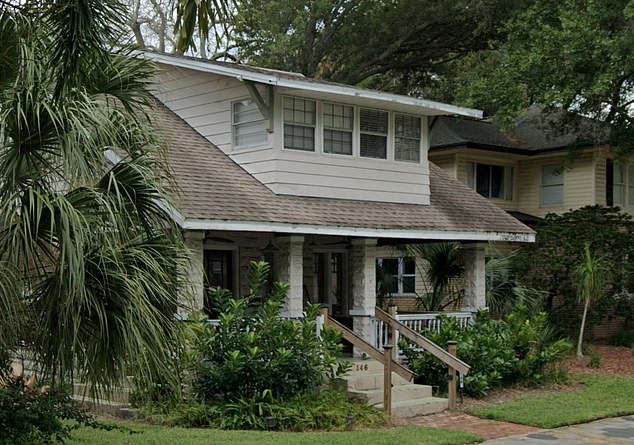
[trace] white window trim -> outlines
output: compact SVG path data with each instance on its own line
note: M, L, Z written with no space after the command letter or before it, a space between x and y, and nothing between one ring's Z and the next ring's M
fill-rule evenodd
M282 95L281 106L281 112L280 117L282 125L281 140L282 149L294 152L315 153L321 153L321 151L323 136L319 136L319 128L322 127L322 120L320 116L321 112L321 101L315 99L298 96ZM314 102L315 104L315 123L311 125L303 123L289 122L288 125L299 126L307 128L314 128L314 143L313 150L308 150L293 148L287 148L284 144L284 127L287 123L284 116L284 98L289 98L295 100L300 100Z
M266 140L265 142L247 145L240 145L236 144L236 134L235 130L236 126L240 125L244 123L235 123L235 113L234 108L235 104L242 102L246 100L252 100L249 95L245 97L241 98L230 102L231 126L231 141L232 151L237 151L244 152L248 151L252 149L267 148L271 148L271 142L269 132L265 130L266 132ZM262 115L262 121L266 122L266 119ZM252 122L258 122L256 121L249 121Z
M393 152L394 162L404 162L414 164L420 164L422 155L422 145L424 126L423 117L408 113L394 112L392 113L393 125L393 131L394 135L393 140L394 147ZM396 134L396 115L408 116L419 120L420 124L420 135L418 139L419 160L417 161L401 159L396 159L396 138L398 137ZM404 139L415 140L414 138L407 137L403 137Z
M466 161L467 165L467 180L466 185L477 193L477 165L492 166L498 166L504 168L503 187L503 198L489 197L482 196L491 201L503 203L511 203L515 201L516 192L515 191L515 165L491 163L487 162L471 161ZM469 170L471 170L471 175L472 183L469 185ZM510 191L506 189L510 187ZM510 195L510 199L506 197Z
M416 297L416 291L417 271L416 266L413 274L404 274L404 259L407 257L384 256L386 257L377 257L378 262L382 265L382 260L391 260L395 259L398 260L397 285L397 293L390 294L393 296L396 297ZM414 292L408 293L403 292L403 278L407 277L414 277ZM412 258L415 263L416 259Z
M560 208L564 206L565 198L565 167L561 164L543 164L540 168L540 208ZM544 204L544 192L543 194L544 187L553 187L556 186L562 186L562 198L560 203L548 204ZM561 178L561 184L556 184L544 185L544 167L554 167L561 168L561 174L559 175Z
M318 138L320 141L321 153L328 156L339 157L347 159L355 157L355 129L357 126L358 113L354 105L347 104L329 101L318 101L320 110L319 116L320 136ZM353 115L352 116L352 128L350 131L352 135L351 146L351 154L325 152L325 144L324 131L328 129L335 131L349 131L345 130L331 128L327 128L324 124L324 115L323 106L324 104L349 107L352 108Z
M280 117L278 121L280 125L275 127L277 131L280 131L279 143L283 151L307 153L314 153L346 159L360 159L364 161L381 163L388 161L413 165L423 165L426 161L425 142L428 137L425 132L427 131L423 117L418 115L389 110L317 99L309 97L290 95L292 94L280 94L280 106L279 111ZM284 98L289 98L313 101L316 103L315 146L315 151L302 150L289 148L284 147ZM352 107L354 116L352 147L352 155L333 153L327 153L323 151L323 133L324 129L323 120L323 110L322 103L348 106ZM386 158L376 158L361 156L360 151L360 108L380 111L388 113L388 125ZM419 146L420 154L419 161L399 160L395 159L395 114L402 114L416 117L421 119L421 134ZM372 132L363 132L369 134L375 134ZM375 133L380 136L384 136L384 134ZM303 124L296 124L288 123L292 125L301 125ZM313 128L308 125L303 125L310 128Z

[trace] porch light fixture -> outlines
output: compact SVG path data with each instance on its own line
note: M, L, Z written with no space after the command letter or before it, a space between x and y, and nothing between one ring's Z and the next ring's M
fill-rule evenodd
M262 251L265 255L277 253L276 252L279 250L270 240L267 245L263 248L262 247Z

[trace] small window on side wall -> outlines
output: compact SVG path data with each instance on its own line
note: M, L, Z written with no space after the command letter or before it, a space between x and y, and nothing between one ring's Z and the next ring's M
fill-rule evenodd
M625 169L623 163L609 159L606 162L606 206L623 206L625 203Z
M268 143L268 135L266 127L266 122L257 105L250 98L239 102L234 102L232 106L233 138L234 147L241 148L256 146Z
M467 185L483 196L490 199L494 199L513 200L513 166L494 165L469 162L467 165Z
M297 150L310 151L315 151L316 101L289 97L285 97L283 101L284 105L284 148Z
M563 165L548 165L542 167L542 179L541 186L542 206L550 206L563 205L564 199L564 172Z

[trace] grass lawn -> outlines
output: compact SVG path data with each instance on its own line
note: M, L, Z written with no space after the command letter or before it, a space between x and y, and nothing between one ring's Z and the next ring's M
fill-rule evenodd
M84 444L89 445L204 445L232 445L236 444L247 445L338 445L385 445L389 444L410 445L459 445L480 442L481 437L468 433L429 428L409 427L357 432L332 432L298 433L223 431L207 429L190 429L163 427L134 427L134 431L142 431L138 435L120 431L103 431L83 428L73 432L73 439L67 443L75 445Z
M576 381L586 385L578 391L564 392L520 397L511 401L499 404L475 408L470 410L470 414L486 418L511 422L545 428L550 428L581 423L608 417L634 414L634 379L622 377L576 376Z

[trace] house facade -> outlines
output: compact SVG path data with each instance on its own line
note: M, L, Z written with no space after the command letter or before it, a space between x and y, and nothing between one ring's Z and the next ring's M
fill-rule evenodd
M421 288L422 277L416 261L399 254L401 245L455 240L463 244L464 294L461 309L474 311L485 306L485 247L490 242L533 242L533 231L428 161L430 119L440 115L481 116L478 111L424 100L318 81L296 74L177 56L143 53L157 64L155 123L165 137L168 158L177 188L172 214L182 229L192 255L190 276L193 301L198 308L207 308L206 287L220 286L245 295L249 262L264 259L272 264L276 279L290 284L284 316L301 317L306 303L321 303L368 341L372 341L376 293L377 264L383 264L397 275L393 296L411 300Z
M630 213L634 212L634 164L620 159L608 147L606 133L599 128L590 132L585 142L578 143L576 134L561 134L542 121L536 110L530 110L512 131L505 132L491 122L466 120L450 117L441 117L434 123L429 159L450 175L526 223L531 224L548 213L560 213L589 205L618 206Z

